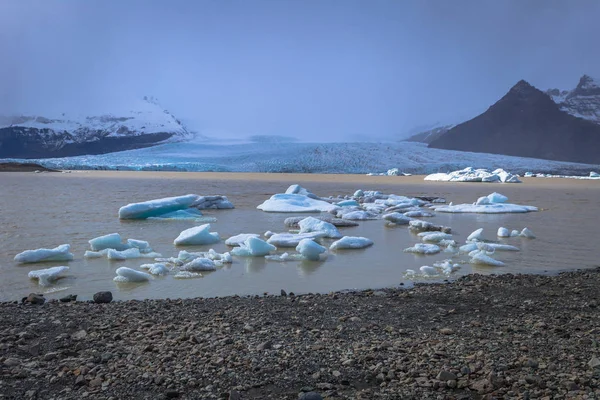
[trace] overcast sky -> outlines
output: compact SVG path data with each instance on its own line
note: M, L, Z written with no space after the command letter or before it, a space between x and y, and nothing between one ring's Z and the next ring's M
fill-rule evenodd
M355 140L359 136L381 137L403 134L417 126L439 122L457 122L483 111L522 78L543 89L552 87L573 88L582 74L600 76L600 0L432 1L354 0L169 0L1 0L0 5L0 114L24 111L42 113L99 111L125 103L134 96L153 95L174 114L204 133L233 136L267 134L307 137L313 140Z

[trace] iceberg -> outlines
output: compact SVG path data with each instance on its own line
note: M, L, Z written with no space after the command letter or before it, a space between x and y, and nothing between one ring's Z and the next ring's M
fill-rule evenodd
M367 238L363 237L344 236L340 239L336 241L331 244L329 249L333 251L333 250L346 249L360 249L368 247L373 245L373 241Z
M229 246L239 246L244 243L247 239L251 237L258 238L260 237L260 235L251 233L249 234L243 233L231 237L226 240L225 244Z
M213 244L219 242L220 238L217 232L209 232L210 224L205 224L200 226L190 228L183 231L180 234L174 241L174 245L198 245Z
M293 212L331 212L339 208L339 207L322 200L314 199L304 195L298 194L275 194L256 208L266 212L280 212L284 213Z
M121 267L116 270L117 276L113 280L117 282L143 282L148 281L153 278L150 274L132 269L127 267Z
M479 198L475 204L465 204L441 206L434 206L434 208L437 212L452 213L480 213L487 214L510 213L524 213L538 211L537 207L531 206L511 204L509 203L492 203L487 196L485 197Z
M535 234L528 228L526 227L520 232L519 236L531 239L535 239L536 238Z
M354 210L356 211L351 211L344 213L338 213L338 217L343 219L350 220L370 220L377 219L377 215L372 213L372 212L360 210Z
M31 279L37 279L40 286L48 286L61 277L62 277L65 272L69 270L69 267L65 266L58 266L45 269L29 271L28 276Z
M480 250L470 254L471 258L470 263L475 264L487 265L492 266L502 266L506 265L502 262L494 259L488 255L482 250Z
M230 209L234 207L227 197L218 195L210 196L202 196L195 194L189 194L184 196L170 197L129 204L120 208L118 214L120 219L143 219L160 217L170 219L174 217L197 218L202 215L197 210L204 209ZM185 213L172 214L181 211L185 211Z
M418 234L422 241L428 243L432 243L436 244L441 242L442 241L453 239L451 234L449 234L441 232L423 232Z
M50 261L70 261L74 258L72 253L70 253L70 244L63 244L51 249L45 249L45 248L33 250L27 250L16 255L13 259L19 263L34 263Z
M200 273L196 273L188 271L180 271L173 276L174 279L190 279L203 277L204 276Z
M99 251L107 249L121 250L125 250L131 247L130 246L122 243L121 236L117 233L112 233L89 240L90 247L94 251Z
M84 253L84 257L87 258L99 258L106 257L108 253L109 250L113 250L111 249L103 249L105 250L97 251L87 251Z
M325 237L337 239L342 237L342 236L336 227L332 224L313 217L308 217L298 222L298 225L300 229L300 234L306 233L319 232L323 232Z
M428 276L433 276L438 275L438 272L436 268L428 266L423 266L419 268L419 269L423 275Z
M169 274L170 270L165 264L161 263L154 263L152 264L144 264L140 266L140 268L145 269L147 269L150 274L155 275L165 275Z
M448 173L437 173L428 175L424 179L428 181L459 182L491 182L514 183L521 183L517 176L501 169L497 169L491 172L486 169L477 169L470 167L468 167L462 170L459 170Z
M203 216L202 212L197 209L193 208L183 210L179 210L160 215L161 216L149 217L146 219L151 220L161 220L168 221L189 220L197 222L216 222L216 218L212 217L207 217Z
M485 240L482 234L483 230L483 228L480 228L476 230L469 235L466 240L469 242L470 241L483 241Z
M196 258L191 261L185 264L181 268L181 270L186 271L196 272L201 271L216 271L216 266L213 260L206 258Z
M315 195L311 192L297 184L293 184L288 187L288 188L285 193L286 194L294 194L306 196L313 199L319 199L319 197Z
M267 243L271 244L277 247L296 247L302 240L307 239L313 240L321 238L325 236L325 232L313 232L309 233L296 234L290 233L282 233L274 234L268 238Z
M510 237L510 232L507 228L501 227L500 227L497 232L497 236L503 238Z
M265 256L265 260L266 259L270 261L282 262L291 261L300 261L304 259L304 257L300 254L291 254L291 255L286 252L280 255L271 255Z
M192 207L198 200L199 195L191 194L181 196L157 199L138 203L132 203L122 207L119 210L118 215L120 219L145 219L149 217L154 217L180 210L183 210Z
M142 256L140 250L137 248L130 248L130 249L119 251L112 249L108 249L107 256L108 260L123 260L139 258Z
M314 218L330 223L336 227L345 227L358 226L359 224L358 222L342 219L340 218L330 217L326 215L320 215ZM299 228L299 222L306 217L301 216L299 217L289 217L284 220L284 224L289 227L295 228Z
M439 246L432 244L417 243L412 247L407 248L402 251L409 253L413 253L427 255L435 254L441 252L441 248Z
M313 261L320 261L320 255L326 252L328 250L323 246L322 246L310 239L304 239L297 245L296 249L302 256L308 260Z
M412 219L408 216L405 215L398 212L394 212L392 213L386 214L381 217L386 221L391 224L400 225L408 225Z
M429 222L420 220L411 220L409 223L409 230L418 232L429 231L440 231L446 233L451 233L451 228L433 224Z
M505 203L508 201L508 197L496 192L490 193L487 197L491 203Z
M338 202L336 205L340 207L354 207L359 206L359 203L355 200L345 200Z
M277 250L277 248L271 244L268 243L257 237L250 236L240 246L233 249L231 254L238 256L251 256L256 257L265 256L269 254L273 251Z
M141 253L149 253L153 251L153 250L147 241L132 239L127 239L127 243L129 247L139 249Z
M415 210L413 211L408 211L404 213L404 216L407 217L411 218L428 217L432 217L435 215L434 214L421 210Z

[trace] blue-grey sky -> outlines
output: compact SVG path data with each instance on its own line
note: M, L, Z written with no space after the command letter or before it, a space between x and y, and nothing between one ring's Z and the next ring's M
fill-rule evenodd
M230 136L272 134L305 137L316 140L355 140L358 136L381 137L404 134L416 126L440 122L457 122L484 110L522 78L541 88L573 88L582 74L600 76L600 0L504 0L500 1L472 0L374 0L168 0L4 0L0 2L0 113L99 110L145 94L156 96L166 108L202 132Z

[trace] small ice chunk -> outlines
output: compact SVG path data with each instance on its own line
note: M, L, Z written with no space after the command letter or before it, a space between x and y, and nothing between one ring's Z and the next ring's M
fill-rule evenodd
M107 256L108 260L123 260L139 258L141 257L140 249L136 248L130 248L130 249L119 251L112 249L108 249Z
M274 235L275 235L275 233L271 231L267 231L262 235L266 238L269 238Z
M373 245L373 241L369 239L364 237L360 237L344 236L344 237L334 242L330 246L330 250L349 249L359 249L368 247Z
M195 208L186 208L188 209L179 210L163 214L156 216L146 218L152 220L192 220L194 221L203 220L207 222L208 219L217 220L213 218L209 217L204 217L201 211Z
M309 198L318 199L318 196L315 195L306 189L301 186L297 184L293 184L288 187L288 188L285 193L286 194L294 194L303 195L309 197Z
M323 246L322 246L310 239L302 239L296 248L296 252L297 251L308 260L315 261L319 261L320 255L326 252L328 250Z
M245 242L249 237L253 237L258 238L260 235L252 233L243 233L231 237L226 240L225 244L229 246L239 246Z
M206 258L196 258L191 261L185 264L181 268L181 270L186 271L198 272L199 271L212 271L216 270L216 266L213 260Z
M361 189L357 190L356 190L352 197L359 198L364 196L364 194L363 190L359 190Z
M170 270L169 269L165 264L161 263L155 263L153 264L145 264L140 266L140 268L147 269L150 274L155 275L165 275L169 274Z
M459 252L467 254L478 249L478 247L476 243L470 243L459 247Z
M179 272L172 277L175 279L186 279L199 278L203 276L201 273L196 273L188 271L181 271Z
M307 196L299 194L275 194L269 199L265 201L256 208L268 212L330 212L339 208L339 207L322 200L311 198Z
M152 278L150 274L132 269L127 267L121 267L116 270L117 276L113 280L117 282L143 282L148 281Z
M328 222L312 217L307 217L298 223L300 230L300 234L306 233L317 232L325 232L325 237L337 239L342 237L342 236L336 227L332 224Z
M129 247L133 248L137 248L139 249L141 253L149 253L153 251L148 242L147 241L132 239L127 239L127 243Z
M69 261L73 260L73 255L70 251L70 244L63 244L51 249L45 249L45 248L33 250L27 250L18 254L14 258L14 260L20 263L33 263L51 261Z
M198 201L199 196L194 194L190 194L182 196L172 197L158 199L137 203L132 203L120 208L118 214L120 219L145 219L149 217L154 217L180 210L183 210L191 207L194 203Z
M482 234L483 230L483 228L479 228L473 232L467 237L467 241L483 241L484 239Z
M411 219L410 217L398 212L392 212L394 213L385 214L382 218L390 223L398 225L406 225L410 223Z
M495 192L492 193L487 196L487 197L491 203L505 203L508 201L508 197L499 193Z
M220 239L218 233L214 232L209 232L210 228L210 224L206 224L199 226L190 228L183 231L174 241L174 245L201 245L212 244L217 243Z
M280 255L271 255L265 256L265 260L266 259L270 261L282 262L291 261L300 261L304 259L304 257L300 254L290 254L286 252Z
M475 264L487 265L494 266L502 266L506 265L504 263L493 258L486 254L482 251L480 251L475 254L474 253L471 257L470 263Z
M411 247L404 249L404 252L411 253L422 254L427 255L439 253L442 249L438 246L433 244L418 243Z
M344 207L355 206L359 206L359 203L355 200L344 200L337 203L337 206Z
M521 251L518 247L510 245L505 244L493 243L486 243L486 245L496 251Z
M290 233L280 233L272 235L266 242L277 247L295 247L304 239L308 239L313 240L321 238L325 236L325 232L313 232L309 233L298 234Z
M439 232L422 232L417 235L420 236L422 241L428 243L438 243L442 241L443 240L447 240L452 239L452 235L450 234Z
M368 220L377 219L377 215L372 212L360 210L354 210L356 211L352 211L339 215L338 213L338 217L348 220Z
M486 196L482 196L484 197L479 197L475 204L476 205L487 205L491 204L491 202L489 198Z
M121 238L121 236L117 233L113 233L111 234L105 235L89 240L89 243L92 251L98 251L106 249L125 250L129 248L129 245L123 244Z
M252 236L247 238L241 245L240 247L237 247L232 250L232 254L238 256L250 256L259 257L267 255L271 252L276 250L277 248L273 245L266 242L261 239Z
M520 236L523 237L533 239L537 238L536 237L535 235L529 228L525 227L520 233Z
M503 238L508 237L510 236L510 232L507 228L501 227L500 227L497 232L497 236Z
M38 279L39 286L48 286L61 277L62 277L65 272L69 270L69 267L65 266L55 266L57 267L46 268L48 269L34 270L29 272L27 276L31 279Z
M421 272L424 276L433 276L438 275L438 272L436 268L429 266L423 266L419 268Z
M429 217L433 217L434 215L435 214L431 213L421 210L415 210L411 211L408 211L404 213L404 216L407 217L412 218Z
M411 269L407 269L405 272L405 276L409 278L415 277L416 273L415 271Z
M87 258L97 258L106 257L108 253L109 250L113 250L111 249L105 249L97 252L95 251L87 251L84 253L84 257Z

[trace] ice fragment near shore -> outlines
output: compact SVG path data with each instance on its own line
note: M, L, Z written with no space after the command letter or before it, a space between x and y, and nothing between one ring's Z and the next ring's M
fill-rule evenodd
M327 249L323 246L322 246L310 239L304 239L297 245L296 249L300 254L308 260L313 261L319 261L321 254L325 253Z
M300 234L316 232L323 232L325 237L337 239L342 237L342 236L336 227L332 224L328 222L312 217L308 217L298 222L300 230Z
M298 234L288 233L280 233L274 234L268 238L267 243L271 244L277 247L295 247L304 239L308 239L313 240L321 238L325 236L325 232L313 232L309 233Z
M204 276L200 273L196 273L188 271L181 271L179 272L172 277L175 279L190 279L203 277Z
M412 219L412 218L409 217L401 213L397 212L393 212L393 213L384 214L382 218L386 221L391 224L400 225L405 225L409 224Z
M216 266L214 261L210 259L206 258L196 258L191 261L183 265L181 268L182 271L189 271L193 272L204 271L212 271L216 270Z
M117 282L143 282L148 281L152 278L150 274L132 269L127 267L121 267L116 270L117 275L113 280Z
M257 237L251 236L246 239L240 246L232 250L232 254L238 256L251 256L256 257L265 256L269 254L277 249L276 247L262 240Z
M438 246L433 244L429 244L419 243L411 247L404 249L404 252L411 253L421 254L425 255L429 255L439 253L442 249Z
M429 243L439 243L445 240L449 240L452 239L452 235L450 234L445 233L441 232L422 232L417 235L422 238L420 239L424 242Z
M249 234L243 233L231 237L226 240L225 244L229 246L239 246L245 242L247 238L254 237L259 239L260 235L252 233Z
M275 194L256 208L266 212L280 212L284 213L289 212L330 212L339 208L339 207L322 200L311 198L307 196L299 194Z
M318 199L319 197L313 194L313 193L297 184L293 184L288 187L288 188L285 193L286 194L294 194L306 196L313 199Z
M453 213L485 213L489 214L504 213L523 213L537 211L537 207L531 206L521 205L506 203L508 198L498 193L493 193L487 196L481 197L473 204L465 204L442 206L436 206L432 207L438 212Z
M88 241L92 250L95 251L99 251L107 249L112 249L122 251L131 247L127 244L123 244L120 234L116 233L112 233L95 238Z
M14 260L20 263L34 263L50 261L69 261L73 260L73 255L70 251L70 244L63 244L51 249L45 249L45 248L33 250L27 250L18 254L14 258Z
M156 217L165 214L189 208L197 201L199 196L194 194L188 194L188 195L164 198L129 204L120 208L118 214L120 219L145 219L149 217Z
M108 249L107 256L108 260L123 260L139 258L141 257L141 253L139 249L135 248L130 248L130 249L119 251L112 249Z
M187 229L181 232L179 236L174 240L174 245L199 245L212 244L217 243L220 239L218 233L214 232L209 232L210 228L210 224L205 224L200 226Z
M471 254L471 258L470 263L475 264L495 266L502 266L506 265L502 262L493 258L486 254L484 250L480 250L474 253Z
M154 263L152 264L144 264L140 266L140 268L145 269L147 269L150 274L155 275L165 275L169 274L170 270L165 264L161 263Z
M300 261L304 259L304 257L300 254L290 254L286 252L280 255L271 255L265 256L265 260L266 259L270 261L282 262L291 261Z
M503 238L510 237L510 232L507 228L501 227L500 227L497 232L497 236Z
M483 234L482 236L483 228L479 228L473 232L467 237L467 241L483 241L484 239Z
M69 270L69 267L65 266L58 266L45 269L30 271L27 276L31 279L37 279L40 286L48 286L64 275L65 272Z
M373 241L369 239L364 237L360 237L344 236L344 237L334 242L330 246L330 250L349 249L360 249L368 247L373 245Z
M462 170L459 170L448 173L437 173L426 176L424 179L430 181L461 182L491 182L514 183L520 183L518 176L510 173L502 169L497 169L491 172L486 169L476 169L472 167L468 167Z
M523 237L527 238L534 239L536 238L535 234L528 228L526 227L521 231L520 236Z
M141 253L149 253L153 251L153 250L150 245L147 241L132 239L127 239L127 243L129 247L139 249Z

